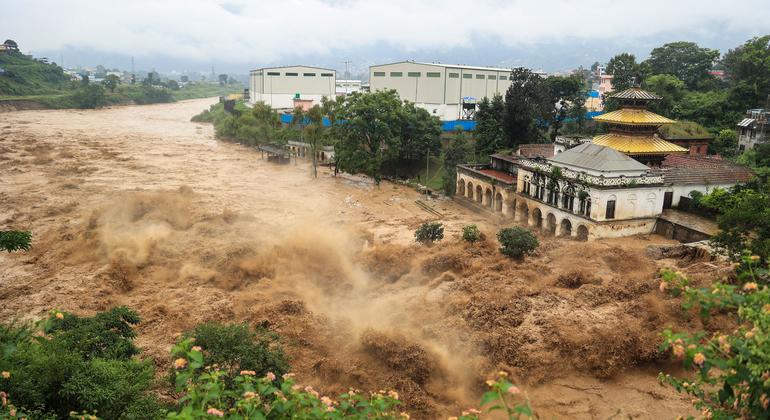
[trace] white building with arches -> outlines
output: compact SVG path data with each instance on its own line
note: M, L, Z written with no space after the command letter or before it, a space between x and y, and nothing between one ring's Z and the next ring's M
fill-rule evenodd
M546 234L584 240L599 238L608 238L652 233L659 217L665 209L674 207L693 191L707 193L716 188L725 188L752 179L753 173L746 168L720 159L680 156L672 156L662 168L650 168L625 154L608 147L589 143L584 143L550 157L496 154L491 156L491 163L487 165L459 165L457 171L457 195L500 216L541 231Z

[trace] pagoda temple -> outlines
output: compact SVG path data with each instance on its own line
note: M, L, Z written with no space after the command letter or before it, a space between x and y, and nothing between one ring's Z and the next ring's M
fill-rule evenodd
M676 122L647 110L649 102L663 100L659 96L643 90L638 87L634 87L612 94L608 97L619 101L619 109L593 118L597 121L609 124L609 133L594 137L592 143L611 148L623 153L644 164L651 166L660 166L667 155L672 154L687 153L688 150L658 137L657 130L663 125L672 124Z

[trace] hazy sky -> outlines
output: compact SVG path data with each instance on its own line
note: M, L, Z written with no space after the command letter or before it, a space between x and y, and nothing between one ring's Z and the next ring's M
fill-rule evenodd
M136 56L137 66L168 71L174 69L208 69L212 65L230 72L243 72L262 65L307 63L344 69L343 60L353 60L353 70L365 69L369 64L407 59L486 65L526 65L553 71L606 60L612 55L626 50L645 57L650 49L667 41L690 40L724 51L754 36L770 34L770 0L633 0L595 1L569 0L166 0L0 0L0 38L16 39L22 49L57 60L62 53L66 64L127 66L127 57Z

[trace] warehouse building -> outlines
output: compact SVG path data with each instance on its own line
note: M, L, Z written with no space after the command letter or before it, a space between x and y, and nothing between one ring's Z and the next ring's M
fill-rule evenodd
M512 69L498 68L405 61L389 64L370 66L370 91L393 89L397 91L401 99L413 102L446 121L462 119L473 119L475 104L485 97L491 98L496 94L504 95L510 84L509 77Z
M285 67L272 67L256 69L250 72L250 103L253 104L261 101L277 109L293 109L296 105L305 107L309 104L320 104L321 98L325 96L333 99L335 95L336 70L307 66L287 66Z

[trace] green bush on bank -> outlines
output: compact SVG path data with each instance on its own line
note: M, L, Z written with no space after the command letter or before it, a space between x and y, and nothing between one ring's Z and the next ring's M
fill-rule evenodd
M419 227L415 232L415 240L420 243L425 244L431 244L439 241L443 239L444 235L444 227L442 223L438 222L426 222Z
M520 258L536 249L539 245L537 238L527 229L519 227L514 227L512 228L505 228L500 230L497 235L497 238L500 243L500 252L505 255L514 258Z
M92 317L79 317L68 313L56 312L37 324L13 324L0 326L0 390L10 396L15 406L33 418L68 418L71 412L97 413L104 419L118 419L128 412L135 411L134 403L149 406L153 398L148 392L153 381L154 369L151 362L135 360L132 356L139 352L133 343L134 334L132 326L139 321L137 314L126 308L119 307ZM147 414L152 418L158 418L163 414L159 411ZM0 410L0 418L4 418ZM11 410L7 405L4 409Z

